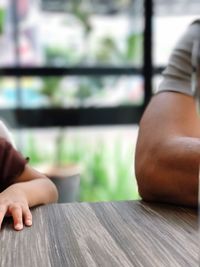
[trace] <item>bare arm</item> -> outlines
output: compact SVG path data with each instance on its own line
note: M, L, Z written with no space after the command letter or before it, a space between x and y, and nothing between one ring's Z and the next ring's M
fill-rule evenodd
M3 220L6 215L12 216L14 223L14 228L17 230L21 230L23 227L23 223L28 226L32 225L32 215L30 211L30 208L41 204L45 204L49 203L56 202L58 198L58 193L56 188L54 184L44 175L40 173L34 169L28 164L26 162L22 155L15 150L10 141L11 141L5 131L9 132L5 125L1 123L0 126L0 168L1 172L0 195L0 229Z
M23 224L30 226L32 225L32 215L30 211L30 207L33 207L42 204L52 203L57 201L58 195L57 190L54 184L45 176L33 169L28 165L26 165L24 170L21 175L17 177L15 181L3 191L0 194L0 229L3 220L6 215L13 217L14 225L15 230L23 230Z
M196 111L195 103L193 98L179 93L169 92L163 92L154 96L145 113L141 121L136 151L136 175L140 194L144 200L159 201L190 206L197 206L198 184L198 167L200 160L200 123Z
M55 186L47 177L31 167L29 164L25 164L26 162L24 158L21 154L16 151L14 144L11 137L11 133L4 123L0 119L0 161L1 179L0 184L1 182L1 191L5 189L10 185L16 183L25 182L30 181L23 185L23 190L27 191L28 202L30 203L30 207L40 204L44 204L53 202L57 201L58 195L57 190ZM30 180L37 180L33 182Z
M58 200L58 194L57 189L53 182L43 174L34 169L27 164L22 174L15 179L14 183L19 183L20 187L22 188L27 196L28 204L29 202L29 207L32 207L41 204L46 204L50 203L55 202Z

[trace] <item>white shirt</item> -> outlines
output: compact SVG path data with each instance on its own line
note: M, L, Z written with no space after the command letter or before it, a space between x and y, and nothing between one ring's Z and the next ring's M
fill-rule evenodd
M196 40L200 42L200 20L198 20L189 25L184 35L180 38L170 56L167 67L163 72L163 78L159 86L156 91L156 93L163 91L171 91L183 93L192 96L195 94L192 90L192 84L191 80L192 76L192 51L194 43Z

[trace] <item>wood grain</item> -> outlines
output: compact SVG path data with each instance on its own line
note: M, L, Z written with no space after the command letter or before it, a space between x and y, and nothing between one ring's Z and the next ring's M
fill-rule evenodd
M178 207L163 205L150 204L134 201L125 202L101 203L84 203L56 204L39 207L33 210L34 225L30 228L24 228L22 232L17 232L12 229L12 221L6 220L0 233L0 267L49 267L78 266L82 267L89 266L121 267L125 266L163 267L161 266L183 267L198 266L198 232L197 213L193 210Z

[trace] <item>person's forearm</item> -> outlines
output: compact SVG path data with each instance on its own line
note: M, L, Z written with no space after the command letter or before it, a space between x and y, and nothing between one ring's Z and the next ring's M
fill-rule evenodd
M25 168L21 175L17 177L16 178L13 182L14 184L18 184L21 190L22 188L25 193L29 204L29 207L31 207L42 204L52 203L57 201L58 199L58 192L56 187L54 183L48 178L43 174L34 169L28 164L26 164Z
M47 178L40 178L29 181L17 183L13 185L16 187L24 193L27 199L30 208L38 205L52 203L57 201L58 199L58 193L55 185Z
M187 137L183 136L176 136L172 138L171 138L166 142L165 142L163 150L166 146L165 155L165 157L169 159L171 162L170 167L175 170L177 169L183 173L197 177L198 167L200 163L200 138Z
M198 171L200 159L200 139L188 137L175 136L167 139L169 140L163 140L158 147L150 157L146 157L143 167L147 169L139 173L138 181L139 189L144 200L161 201L178 204L193 206L197 206L198 192Z
M197 205L198 195L198 172L200 160L200 139L197 138L176 136L170 139L165 143L164 141L163 151L166 154L162 153L159 157L161 166L165 172L163 176L165 180L165 184L169 186L163 188L164 193L168 196L167 190L169 190L169 200L172 202L177 202L181 204Z

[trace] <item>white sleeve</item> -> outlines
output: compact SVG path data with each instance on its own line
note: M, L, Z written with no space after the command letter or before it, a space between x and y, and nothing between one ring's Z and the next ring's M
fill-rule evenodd
M200 40L200 22L195 22L188 27L185 33L178 42L175 47L170 56L168 64L166 68L163 73L163 78L159 86L155 92L158 93L164 91L171 91L183 93L188 95L193 96L191 79L192 75L192 61L191 63L192 51L193 45L195 40Z

